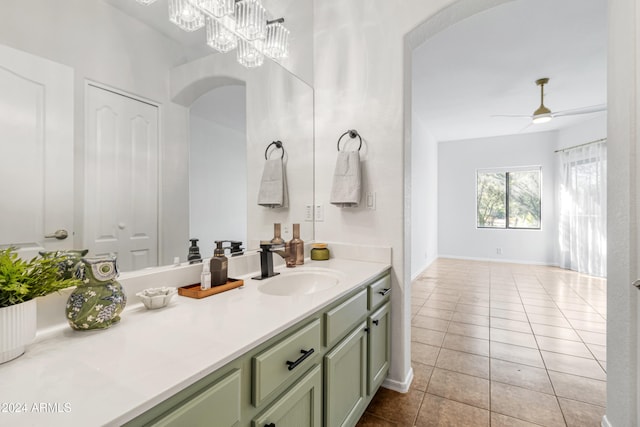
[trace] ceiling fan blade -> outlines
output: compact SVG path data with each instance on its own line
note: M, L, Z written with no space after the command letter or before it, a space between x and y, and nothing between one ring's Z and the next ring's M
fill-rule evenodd
M555 117L567 116L585 114L593 113L597 112L606 111L608 106L605 104L601 104L597 105L572 109L555 112L552 112L552 116Z
M504 117L519 118L523 118L532 119L532 116L530 115L492 115L489 117Z

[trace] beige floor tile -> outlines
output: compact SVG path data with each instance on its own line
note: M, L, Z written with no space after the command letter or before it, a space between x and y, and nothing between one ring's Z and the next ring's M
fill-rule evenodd
M539 427L539 424L535 424L515 418L493 412L491 414L491 427Z
M414 375L410 388L425 392L427 389L430 378L433 371L433 366L421 364L422 363L412 362L413 373Z
M498 342L490 342L490 357L494 358L536 367L543 368L545 367L539 350L535 349Z
M442 348L440 351L435 367L479 377L489 379L489 359L488 357Z
M531 326L535 335L538 336L544 336L575 341L581 342L582 340L574 330L570 328L566 328L547 325L537 324L532 322Z
M549 371L549 375L553 384L554 389L557 396L601 406L606 406L606 381L597 380L589 378L553 371Z
M597 345L593 344L587 344L587 346L598 361L607 361L606 346Z
M442 369L435 368L432 374L427 391L427 393L432 394L484 409L489 409L489 381L485 379Z
M567 427L600 427L602 419L605 413L605 408L603 407L597 406L562 398L558 398L559 402L566 420Z
M411 390L407 393L400 393L384 388L380 388L367 409L368 413L377 417L396 423L401 426L413 426L425 393L417 390Z
M397 423L386 420L375 416L365 412L356 425L356 427L400 427Z
M440 331L447 331L448 326L450 322L445 320L440 319L422 316L418 315L414 316L412 320L412 326Z
M589 332L580 330L576 330L578 334L586 344L594 344L604 346L606 346L606 334L593 332Z
M458 302L458 301L460 297L456 295L453 295L439 292L438 293L436 289L429 299L434 300L445 301L454 302Z
M411 327L411 341L418 342L435 346L441 346L445 335L445 332L415 327Z
M548 370L566 373L601 380L606 380L606 374L596 360L592 358L589 359L557 353L545 351L541 351L545 363Z
M489 411L452 400L426 393L415 424L418 427L488 427L490 422L489 417Z
M546 369L529 366L505 361L497 359L491 359L491 382L496 381L548 394L553 394L554 390L549 379Z
M418 315L428 317L436 318L446 320L450 320L453 315L453 311L438 309L430 307L423 306L421 310L419 311Z
M482 326L489 326L489 317L487 316L473 314L469 313L459 312L455 312L451 320L456 322L472 324Z
M537 336L536 338L539 348L542 350L571 355L580 357L591 358L592 355L588 348L581 342L555 338L542 336Z
M506 343L520 346L524 347L528 347L536 349L538 348L533 334L529 333L515 332L502 329L497 329L492 327L490 330L490 340L493 341Z
M573 319L569 319L569 323L576 329L584 331L606 334L606 322L598 322L579 320Z
M562 302L557 302L557 306L563 311L567 310L584 312L591 313L597 313L590 305L585 302L580 303Z
M525 312L524 307L521 302L515 303L511 303L499 301L493 301L492 299L491 304L491 308L494 309L498 309L523 313Z
M580 311L568 310L562 310L564 316L568 319L580 320L587 321L594 321L596 322L604 320L603 316L596 312L592 313L588 313Z
M458 303L455 308L455 311L458 312L474 314L485 316L488 316L490 311L489 307L479 306L468 304Z
M557 426L561 427L565 426L563 416L555 396L497 382L491 382L491 410L495 412L517 418L534 423L549 427Z
M491 328L495 328L508 330L517 332L521 332L531 334L532 332L529 322L524 322L503 318L493 317L489 319Z
M489 339L489 327L456 322L451 321L449 325L447 332L449 333L467 336L483 339Z
M491 307L490 310L490 316L495 317L509 319L519 321L527 322L528 320L527 316L524 311L513 311L507 310Z
M538 315L554 317L558 317L562 318L563 316L561 311L557 307L553 306L554 307L543 306L525 305L525 310L528 315L534 314Z
M411 360L415 362L421 363L427 365L434 366L437 359L438 354L440 350L440 347L434 346L429 345L416 342L411 342Z
M470 337L449 333L447 333L442 344L443 348L481 355L482 356L489 356L489 341L487 340Z
M551 316L540 314L534 314L532 313L528 315L528 321L532 323L553 326L558 327L571 328L571 326L567 320L563 317L557 316Z
M427 307L436 309L453 311L458 303L448 301L434 300L429 299L424 303L424 307Z

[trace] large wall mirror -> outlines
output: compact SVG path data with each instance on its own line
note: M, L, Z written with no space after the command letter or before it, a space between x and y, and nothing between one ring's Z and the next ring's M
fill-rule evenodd
M166 19L167 0L159 0L146 9L133 0L92 0L86 1L4 0L0 17L0 137L0 164L9 207L0 218L0 245L22 246L26 257L38 250L91 248L94 255L117 252L122 272L186 260L190 238L199 238L202 255L211 256L214 240L241 240L246 250L256 249L259 241L272 238L274 222L283 223L284 239L291 238L291 224L300 222L303 240L313 240L313 222L305 218L305 206L313 204L313 89L309 84L312 1L295 2L272 0L264 4L292 21L291 57L280 64L267 60L261 68L247 69L236 63L234 53L216 54L205 45L203 31L177 36ZM283 141L289 196L288 208L268 208L256 204L267 146L275 140ZM58 229L68 231L67 239L50 238Z

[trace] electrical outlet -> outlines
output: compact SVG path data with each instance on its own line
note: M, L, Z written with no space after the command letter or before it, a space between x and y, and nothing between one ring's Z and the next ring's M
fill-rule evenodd
M324 209L322 204L317 204L319 205L315 205L315 221L321 222L324 221Z
M366 195L366 207L371 210L375 210L376 208L376 193L374 192L367 192Z
M496 254L501 255L502 255L502 248L496 248Z
M313 221L313 206L314 205L309 204L305 205L305 212L304 217L305 221Z

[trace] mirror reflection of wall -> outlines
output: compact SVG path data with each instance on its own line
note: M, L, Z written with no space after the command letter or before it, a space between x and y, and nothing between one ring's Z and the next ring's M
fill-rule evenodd
M214 241L223 239L247 242L247 193L246 96L245 85L228 85L214 89L198 98L190 108L189 190L190 198L189 211L190 237L199 239L200 254L206 259L213 255Z

